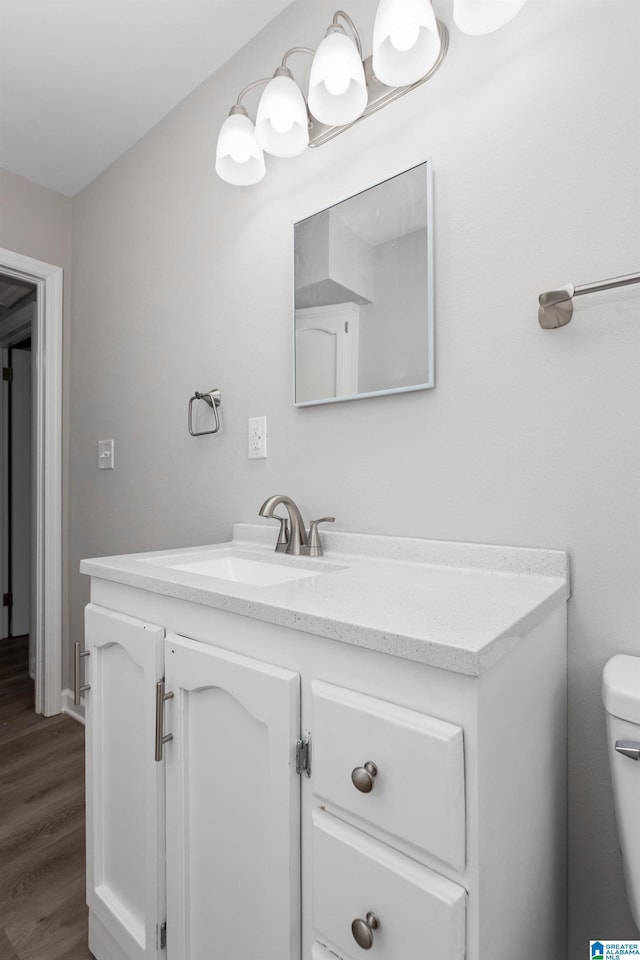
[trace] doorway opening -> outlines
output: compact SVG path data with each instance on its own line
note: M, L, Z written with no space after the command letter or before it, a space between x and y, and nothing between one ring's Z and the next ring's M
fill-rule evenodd
M31 344L32 322L35 310L36 287L32 284L0 274L0 363L2 370L0 390L0 592L2 605L0 609L0 691L14 690L14 708L34 710L35 642L31 628L31 462L32 442L31 419Z
M62 482L61 427L62 341L62 269L0 248L0 305L0 348L3 372L0 412L0 485L2 489L2 517L0 523L0 575L3 605L0 609L0 638L29 637L29 670L35 682L35 712L48 716L62 712L61 636L62 632L62 553L61 534Z

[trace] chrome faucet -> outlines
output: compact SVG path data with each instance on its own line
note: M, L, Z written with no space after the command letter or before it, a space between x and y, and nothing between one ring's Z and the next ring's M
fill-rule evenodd
M297 555L305 555L319 557L323 555L317 527L320 522L335 522L335 517L326 517L311 521L308 536L300 510L292 499L285 495L274 495L264 502L259 511L259 515L264 517L279 520L280 528L275 550L281 552ZM281 517L274 514L275 509L281 504L286 508L288 517Z

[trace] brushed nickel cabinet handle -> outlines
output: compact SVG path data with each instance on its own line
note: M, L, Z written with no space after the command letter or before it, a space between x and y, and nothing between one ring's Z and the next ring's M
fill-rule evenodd
M155 751L154 758L157 763L163 760L163 745L173 739L173 734L164 734L164 703L175 696L173 692L165 693L165 684L163 680L156 683L156 721L155 744Z
M90 689L90 684L81 684L81 659L90 656L90 651L80 651L80 641L74 641L74 706L80 705L81 699L81 693Z
M372 947L374 940L373 931L377 929L379 925L378 917L372 912L367 912L365 919L358 918L353 920L351 927L353 936L357 944L363 949L367 950Z
M368 793L372 791L378 771L376 764L371 761L367 761L363 766L354 768L351 774L351 778L354 785L361 793Z

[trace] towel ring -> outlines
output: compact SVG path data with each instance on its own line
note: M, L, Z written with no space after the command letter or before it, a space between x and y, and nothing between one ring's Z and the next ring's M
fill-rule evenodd
M219 389L213 389L204 394L196 391L189 401L188 414L188 428L191 436L201 436L218 433L221 428L221 420L218 410L221 400L221 393ZM213 412L215 420L215 429L196 432L193 428L193 405L195 400L202 400L210 406Z

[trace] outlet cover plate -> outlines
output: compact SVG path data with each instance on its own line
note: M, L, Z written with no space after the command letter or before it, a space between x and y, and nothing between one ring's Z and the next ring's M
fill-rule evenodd
M248 419L248 459L263 459L267 457L267 420L266 416L262 416Z

